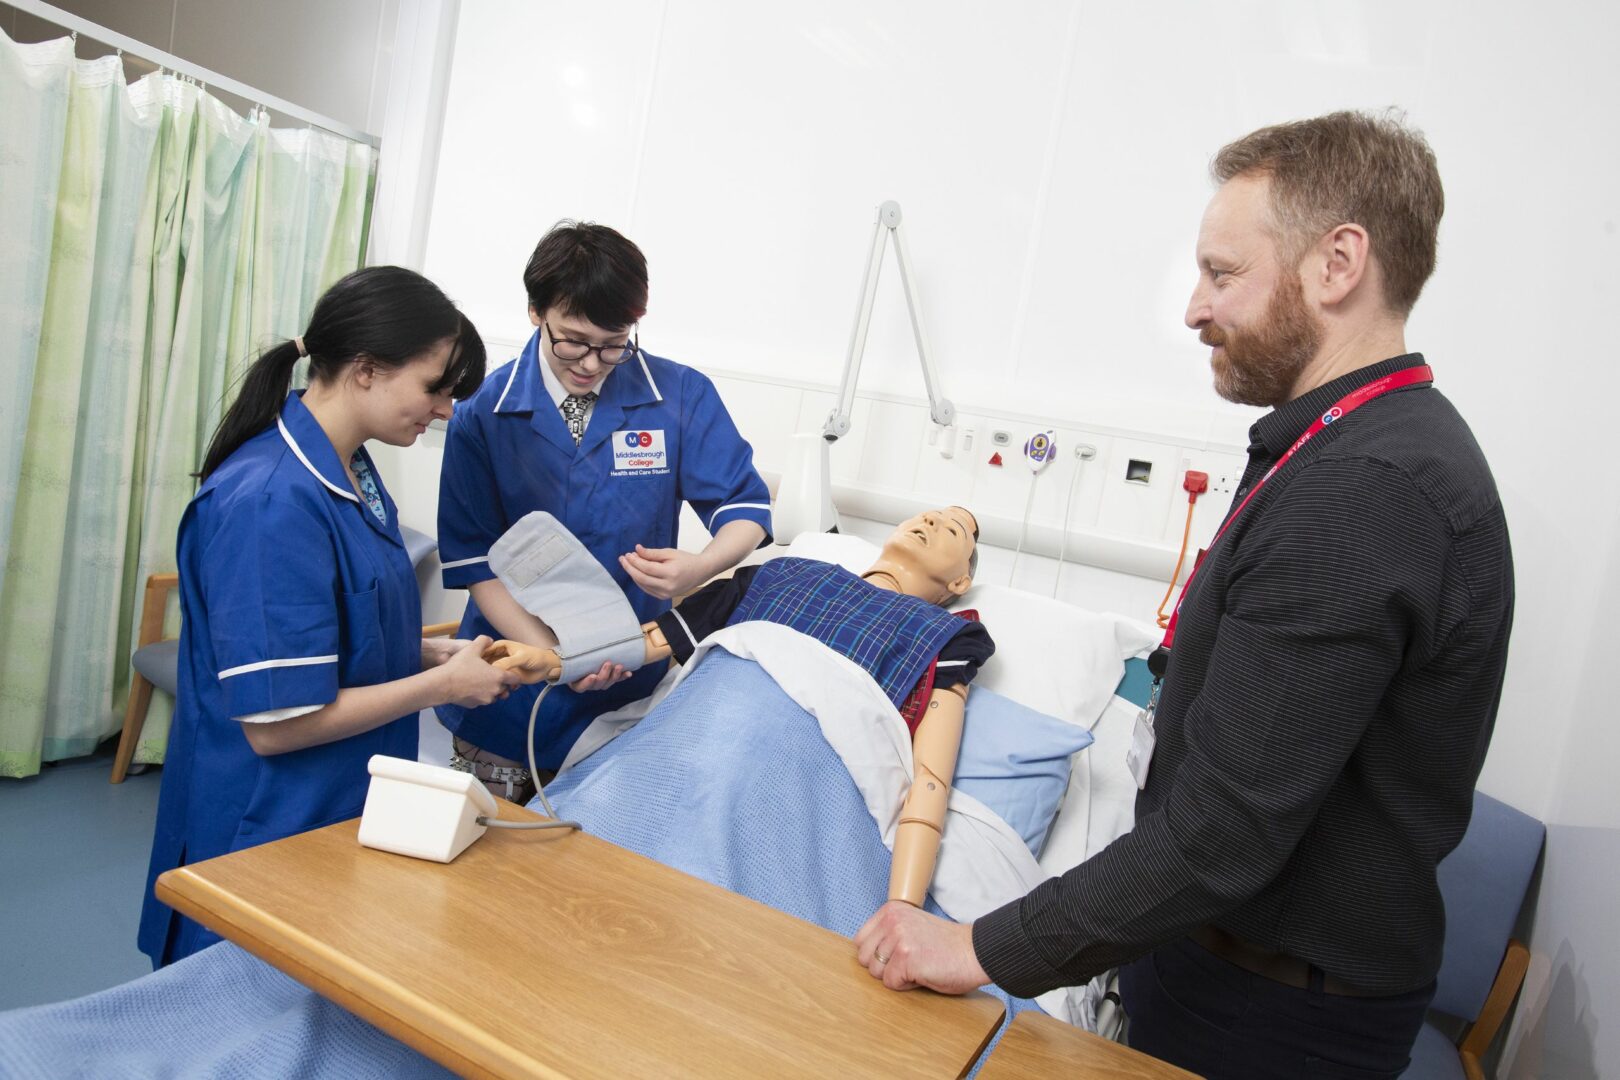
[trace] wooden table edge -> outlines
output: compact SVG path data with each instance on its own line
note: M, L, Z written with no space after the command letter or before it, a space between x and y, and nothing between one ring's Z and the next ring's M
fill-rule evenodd
M1067 1023L1042 1011L1023 1010L1008 1023L995 1050L985 1057L981 1074L993 1077L1008 1075L1007 1070L1021 1067L1008 1063L1011 1057L1037 1048L1075 1070L1085 1069L1084 1075L1111 1077L1121 1080L1201 1080L1199 1075L1132 1048L1127 1044ZM1087 1056L1102 1053L1115 1058L1122 1051L1129 1056L1118 1065L1087 1060ZM1084 1046L1094 1040L1106 1045L1080 1054L1069 1052L1075 1046ZM1006 1047L1007 1055L998 1061L997 1056ZM1026 1072L1012 1075L1030 1075Z
M374 970L325 945L181 866L159 875L154 888L157 899L198 922L292 978L459 1075L479 1077L536 1076L566 1080L567 1076L528 1056L514 1052L510 1045L465 1022L459 1015L440 1010L397 981L379 977ZM352 986L314 970L308 959L269 941L251 921L234 917L232 913L250 909L261 924L274 924L285 940L295 942L311 956L317 956L354 982ZM455 1044L429 1032L428 1027L444 1029L511 1068L512 1072L493 1072L470 1058ZM360 988L367 988L404 1008L391 1008L363 996ZM204 906L196 897L200 892L222 900L221 910ZM511 807L519 813L500 815L509 818L539 817L521 808Z
M536 1076L556 1080L568 1080L569 1075L513 1049L510 1045L465 1022L460 1016L435 1007L396 980L379 977L373 969L326 945L182 866L161 873L153 887L157 899L196 921L324 997L461 1076L500 1078L507 1076ZM992 1001L1001 1011L957 1074L958 1080L987 1058L986 1049L1002 1030L1010 1026L1005 1003L979 989L960 996ZM284 940L293 942L353 981L352 986L314 970L308 959L270 941L253 922L236 916L249 911L261 925L275 925ZM469 1058L461 1048L413 1022L419 1019L450 1033L511 1068L511 1072L495 1072ZM544 820L544 815L498 799L498 817L507 820ZM397 1004L415 1008L391 1008L360 995L365 988ZM221 902L220 908L205 907L198 895L205 894ZM731 893L785 916L785 912L741 894ZM667 869L674 869L629 849L621 850Z

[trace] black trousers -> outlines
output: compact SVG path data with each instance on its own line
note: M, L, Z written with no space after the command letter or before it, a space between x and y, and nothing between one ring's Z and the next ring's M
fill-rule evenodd
M1187 939L1180 939L1121 969L1120 992L1129 1021L1130 1047L1212 1079L1257 1080L1264 1078L1332 1078L1336 1080L1393 1080L1404 1071L1434 991L1434 984L1412 993L1388 997L1349 997L1288 986L1241 969Z

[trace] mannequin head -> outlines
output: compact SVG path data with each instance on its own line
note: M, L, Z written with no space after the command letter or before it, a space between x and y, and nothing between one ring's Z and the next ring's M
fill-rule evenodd
M872 584L945 605L962 595L971 584L977 565L978 524L972 513L962 507L952 506L923 512L901 523L888 538L878 559L863 577Z

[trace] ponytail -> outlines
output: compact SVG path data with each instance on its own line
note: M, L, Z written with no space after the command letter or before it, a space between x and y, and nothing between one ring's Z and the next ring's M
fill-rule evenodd
M246 442L276 423L290 390L293 369L299 358L308 355L310 383L335 380L346 366L360 358L381 368L400 368L447 338L452 342L451 358L434 392L448 388L455 399L464 399L476 391L484 377L486 352L476 328L432 282L414 271L394 266L374 266L354 271L332 285L317 301L304 336L280 343L262 354L244 377L238 396L226 412L212 438L198 477L206 479Z
M295 341L285 341L265 351L251 367L242 381L240 392L223 417L210 442L201 470L195 476L204 480L244 443L270 426L277 420L290 389L294 367L302 355Z

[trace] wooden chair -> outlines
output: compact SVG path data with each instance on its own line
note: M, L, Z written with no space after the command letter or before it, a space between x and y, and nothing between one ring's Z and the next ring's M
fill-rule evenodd
M135 652L132 657L131 685L121 734L110 779L113 784L121 783L128 773L146 719L154 686L174 696L178 686L178 640L162 638L164 618L169 592L178 586L178 574L172 573L151 574L146 582ZM419 567L426 556L437 549L433 538L402 525L401 532L414 567ZM424 626L423 637L444 636L455 633L460 622L446 622Z
M168 593L178 585L178 573L158 573L149 576L146 583L135 653L132 657L131 680L123 727L111 775L111 783L121 783L126 777L147 715L154 686L160 687L173 696L177 691L178 640L161 640Z
M1529 959L1528 948L1511 936L1541 852L1545 831L1541 822L1490 797L1476 792L1472 819L1461 843L1439 866L1437 874L1446 905L1445 953L1431 1010L1462 1021L1467 1025L1457 1042L1432 1023L1425 1024L1412 1051L1412 1064L1405 1075L1413 1080L1451 1078L1484 1079L1481 1060L1499 1032L1522 985Z

